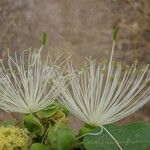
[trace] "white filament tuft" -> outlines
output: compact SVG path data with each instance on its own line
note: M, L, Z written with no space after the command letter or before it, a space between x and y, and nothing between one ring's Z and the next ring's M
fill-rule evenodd
M93 124L99 126L113 123L128 116L136 111L146 103L150 100L150 86L148 85L150 81L150 73L148 64L142 71L137 71L136 63L128 67L123 71L121 63L116 63L112 61L115 44L115 40L113 43L112 51L109 63L103 61L98 65L95 60L89 60L85 67L78 73L70 64L68 68L70 76L66 80L62 80L59 89L61 93L61 102L77 117L83 121L89 124Z
M19 59L16 54L14 59L13 59L8 52L8 62L6 67L3 62L3 61L0 62L1 66L0 79L0 108L8 112L30 113L32 113L40 110L51 104L55 99L58 93L56 91L56 85L54 81L54 78L56 81L57 75L57 71L48 54L46 61L42 63L41 56L41 52L43 47L42 47L37 51L30 52L32 51L30 50L25 50L21 53Z

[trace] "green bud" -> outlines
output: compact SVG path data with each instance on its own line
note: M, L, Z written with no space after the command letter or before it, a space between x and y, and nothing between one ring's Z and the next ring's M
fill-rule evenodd
M117 27L113 30L112 37L113 35L113 41L115 41L119 30L119 26Z
M42 45L45 46L46 42L46 38L47 40L46 36L46 32L43 32L42 35Z

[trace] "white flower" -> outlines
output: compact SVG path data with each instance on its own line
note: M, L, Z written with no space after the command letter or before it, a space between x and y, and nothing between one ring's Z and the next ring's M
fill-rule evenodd
M77 117L86 123L93 124L97 126L101 126L113 123L126 117L135 112L147 102L150 100L150 87L148 84L150 80L150 72L147 65L142 71L138 71L136 64L131 65L130 67L122 68L122 64L113 62L112 59L114 51L115 42L113 42L113 46L111 55L109 63L104 62L104 61L97 65L95 61L89 60L89 63L78 73L73 69L72 65L69 66L69 70L70 76L64 80L61 81L61 86L59 86L62 95L61 98L61 102Z
M37 51L31 52L31 50L26 50L21 53L19 59L16 54L14 60L8 53L8 63L6 67L4 64L2 59L1 61L0 82L0 108L8 112L13 112L28 113L32 113L40 110L51 104L53 102L57 95L56 90L56 85L53 81L54 77L56 81L57 75L57 73L55 68L49 58L48 56L46 60L43 64L41 58L41 53L42 47Z

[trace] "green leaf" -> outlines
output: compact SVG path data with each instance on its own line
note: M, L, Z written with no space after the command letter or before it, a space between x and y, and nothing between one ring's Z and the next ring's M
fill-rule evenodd
M39 111L35 113L39 118L48 118L54 115L58 110L58 105L57 104L53 104L47 107L42 110Z
M25 115L24 118L24 126L31 132L33 132L39 135L43 135L44 131L44 127L43 126L37 118L32 114L27 114L29 115Z
M45 46L46 42L46 32L43 32L42 35L42 45Z
M9 119L11 120L1 121L0 123L0 127L3 127L1 126L5 127L14 126L16 123L16 119Z
M119 26L117 27L113 30L112 37L113 35L113 41L115 41L119 30Z
M58 128L57 133L57 141L56 139L57 146L57 150L71 150L72 145L74 140L74 134L71 129L70 129L66 127L67 128L63 127L65 128Z
M47 137L49 143L52 144L56 143L57 139L58 129L61 128L67 128L68 129L69 128L70 129L67 125L63 123L58 123L60 124L55 124L55 126L52 126L50 127L48 132Z
M113 136L116 139L123 149L124 150L149 150L150 148L150 126L149 124L139 123L131 123L133 124L125 125L126 126L109 125L105 127ZM86 150L117 150L118 148L116 144L108 134L105 130L99 135L97 136L86 136L83 141L83 144ZM97 128L97 129L92 132L100 132L100 129Z
M54 144L56 142L56 138L57 132L55 129L55 127L51 127L49 130L47 135L47 139L50 144Z
M45 145L40 143L34 143L33 145L32 143L30 150L51 150L48 148L49 147Z

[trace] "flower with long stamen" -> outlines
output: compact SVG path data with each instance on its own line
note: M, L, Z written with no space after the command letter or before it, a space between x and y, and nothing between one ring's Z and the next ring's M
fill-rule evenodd
M60 88L62 95L61 101L68 107L71 112L87 123L91 124L100 125L104 125L112 123L126 117L134 112L144 105L145 103L149 101L150 97L150 88L148 84L150 80L150 76L149 65L147 65L142 71L137 71L137 66L134 64L125 68L125 72L122 71L122 67L121 63L116 63L111 60L109 64L103 61L98 66L95 61L90 60L86 67L82 68L82 69L79 73L75 72L72 66L69 67L69 72L70 76L66 80L62 80Z
M95 60L89 60L86 66L82 68L80 72L75 71L71 64L68 68L70 76L64 80L61 81L61 85L59 88L61 92L61 102L77 117L86 123L98 126L103 127L103 125L110 124L120 120L128 116L136 111L146 103L150 100L150 85L149 87L150 75L149 67L148 65L140 71L138 71L136 63L130 66L123 68L121 63L117 63L113 62L113 56L115 44L114 40L110 59L107 64L104 60L98 65ZM105 130L114 140L117 144L120 149L122 149L113 136L105 128Z
M2 59L0 62L1 66L0 75L0 108L8 112L17 112L24 113L26 114L35 112L40 110L51 104L53 102L57 95L56 88L56 84L54 83L54 79L56 80L57 76L57 72L55 66L50 59L49 55L44 63L43 61L42 63L41 57L41 53L42 47L37 51L25 50L20 55L18 58L16 54L14 58L13 58L8 54L8 62L6 67L4 64Z

